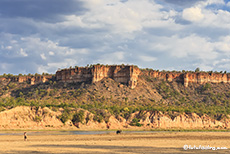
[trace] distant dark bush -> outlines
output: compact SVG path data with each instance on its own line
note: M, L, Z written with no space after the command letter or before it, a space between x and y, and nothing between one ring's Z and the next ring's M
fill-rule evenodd
M134 118L130 124L132 126L136 126L141 127L143 125L139 123L140 121L140 119L136 118Z
M73 115L72 121L74 125L75 124L79 122L83 123L83 122L85 118L84 112L85 111L81 110L77 112Z

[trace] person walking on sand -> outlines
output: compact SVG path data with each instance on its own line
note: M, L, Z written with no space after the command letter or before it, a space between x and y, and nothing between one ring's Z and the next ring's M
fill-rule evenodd
M24 141L27 141L27 134L28 133L24 132Z

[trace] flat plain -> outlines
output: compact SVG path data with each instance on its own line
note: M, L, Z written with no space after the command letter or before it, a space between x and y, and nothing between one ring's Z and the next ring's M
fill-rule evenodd
M117 134L113 133L96 135L56 135L52 132L44 134L37 134L28 132L28 140L26 141L23 140L23 132L18 132L15 134L10 134L0 135L0 153L21 154L49 154L53 153L58 154L102 154L138 154L179 153L219 153L223 154L226 153L230 153L230 132L164 132L142 133L129 133ZM191 147L207 146L212 147L224 147L229 148L224 150L218 150L208 149L210 150L192 149L184 150L184 145L191 145Z

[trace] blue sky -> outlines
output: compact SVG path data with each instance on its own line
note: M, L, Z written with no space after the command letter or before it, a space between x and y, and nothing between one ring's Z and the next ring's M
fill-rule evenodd
M201 70L208 71L225 71L230 72L230 2L227 0L36 0L0 0L0 74L7 73L17 74L40 73L44 72L55 73L58 68L67 68L71 66L84 66L97 63L106 64L135 64L142 68L152 68L158 70L195 70L198 66Z

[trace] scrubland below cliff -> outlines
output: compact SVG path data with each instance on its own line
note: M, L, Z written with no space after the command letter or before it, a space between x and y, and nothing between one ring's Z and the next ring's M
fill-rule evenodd
M117 82L110 78L106 78L95 83L60 83L55 81L51 81L34 85L27 84L26 82L21 83L2 81L0 85L0 113L1 129L23 129L27 128L36 129L103 129L152 129L159 128L168 129L172 128L189 129L226 129L230 128L230 122L229 118L230 112L230 83L218 83L220 84L207 83L202 85L198 84L191 84L187 87L180 83L174 81L170 82L157 79L143 74L139 76L136 88L132 89L127 86Z

